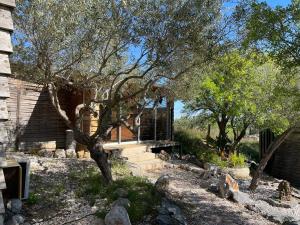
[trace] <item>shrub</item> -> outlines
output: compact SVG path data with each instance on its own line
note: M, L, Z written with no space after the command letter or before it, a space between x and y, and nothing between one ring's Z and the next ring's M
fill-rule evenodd
M199 151L196 155L199 160L205 162L214 164L218 166L222 167L222 168L227 166L227 162L221 159L217 152L209 149L205 150L203 150Z
M243 142L239 144L238 148L239 152L244 154L248 158L256 162L259 162L260 157L259 156L259 143L257 142Z
M125 164L120 164L115 162L112 167L115 174L115 169L124 172L123 176L118 179L109 185L105 185L99 172L95 168L87 170L86 174L82 178L82 185L80 189L76 192L78 197L84 197L92 204L99 198L103 199L107 199L107 205L97 213L97 217L103 217L107 214L111 204L113 201L117 200L118 197L115 192L119 188L123 188L128 190L128 199L130 200L131 204L128 209L128 213L131 221L135 223L141 220L144 216L155 212L157 206L160 202L160 196L156 192L154 186L147 179L140 177L131 176L127 174L127 170L129 171Z
M26 204L32 205L36 204L39 200L39 198L37 194L33 193L29 193L29 194L28 198L26 202L28 203Z
M207 146L203 143L202 138L203 135L199 130L195 129L188 129L182 130L184 129L179 129L175 131L174 136L175 141L181 143L182 153L187 154L191 154L196 155L199 151L206 150L207 148Z
M242 154L241 154L234 153L230 155L228 159L228 166L231 167L235 168L238 167L244 167L246 166L245 159L246 161L246 156Z

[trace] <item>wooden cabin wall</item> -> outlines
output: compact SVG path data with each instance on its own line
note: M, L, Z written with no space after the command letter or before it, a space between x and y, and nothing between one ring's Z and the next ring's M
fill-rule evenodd
M268 164L269 168L267 172L271 175L277 178L286 180L290 182L295 186L300 187L300 128L292 133L276 151L273 157L273 160Z
M65 132L67 128L64 122L57 113L51 102L47 89L35 84L11 78L9 80L10 98L8 101L8 108L11 126L10 135L12 142L22 150L29 150L36 147L39 142L51 142L56 141L56 148L65 148ZM13 148L16 146L10 146Z

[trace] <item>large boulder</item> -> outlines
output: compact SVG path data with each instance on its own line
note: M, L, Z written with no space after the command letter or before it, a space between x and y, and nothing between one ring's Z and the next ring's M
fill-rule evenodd
M114 206L105 217L105 225L131 225L131 223L127 212L125 208L121 206Z
M155 184L155 187L158 192L162 194L165 194L166 189L167 190L169 183L170 185L170 181L172 178L168 175L161 175L163 176L159 177Z

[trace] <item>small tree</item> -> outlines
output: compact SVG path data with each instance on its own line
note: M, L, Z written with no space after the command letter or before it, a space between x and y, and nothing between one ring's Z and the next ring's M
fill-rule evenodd
M160 93L153 91L150 96L149 90L155 85L166 86L168 79L174 79L185 73L197 63L193 57L193 52L198 51L204 59L209 49L213 49L218 42L219 38L217 33L221 2L201 1L129 1L101 0L93 1L87 0L39 1L19 0L15 14L16 31L14 39L16 53L14 57L15 62L25 66L21 67L18 74L26 79L29 73L31 79L48 87L52 102L58 113L64 120L67 126L73 129L76 141L86 146L100 169L107 183L112 181L111 173L108 156L102 147L114 127L124 124L134 132L139 125L138 120L148 99L159 97ZM59 90L67 87L94 90L94 95L89 101L77 106L75 113L75 122L72 122L61 106L58 96ZM85 114L92 114L98 118L98 126L96 131L93 135L85 134L80 128L80 123ZM113 110L117 111L119 107L136 109L133 127L129 125L130 114L125 112L115 118L109 116ZM95 105L99 106L99 110L95 110Z
M187 101L187 109L191 112L196 112L214 120L218 126L219 130L219 134L214 141L220 150L223 156L226 149L228 154L235 149L246 133L246 129L251 125L258 127L275 127L277 131L281 131L289 126L290 119L284 113L285 109L284 107L287 95L284 95L283 87L288 87L289 82L283 83L280 79L280 71L271 60L267 60L267 58L254 53L244 54L234 51L223 56L216 60L215 64L200 73L200 78L194 92L197 94L191 96L191 100ZM233 138L229 137L228 133L231 128L233 134Z

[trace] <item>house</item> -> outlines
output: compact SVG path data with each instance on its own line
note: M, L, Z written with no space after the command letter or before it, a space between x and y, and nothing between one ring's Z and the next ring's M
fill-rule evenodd
M10 97L7 101L7 105L10 125L9 135L11 144L9 147L25 151L32 150L38 150L42 148L64 149L66 145L66 131L68 128L60 117L51 103L47 88L33 83L12 78L9 78L9 82ZM157 108L146 108L141 116L141 125L139 131L135 134L123 125L117 128L112 130L108 143L120 143L167 140L171 141L173 138L173 101L165 98ZM88 99L92 95L91 90L83 90L65 89L57 93L62 107L66 112L72 122L75 118L75 109L77 105L82 103ZM93 134L97 128L97 119L92 116L85 116L81 125L82 131L88 134ZM77 151L85 150L85 147L77 144ZM112 116L117 113L112 112ZM129 121L131 124L133 121Z
M289 181L293 186L300 187L300 124L298 123L292 130L282 143L276 150L272 157L269 161L266 167L265 171L269 174L279 179L283 179ZM260 154L262 158L266 152L266 150L275 137L273 133L269 130L260 133Z

